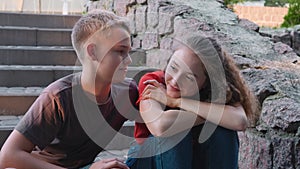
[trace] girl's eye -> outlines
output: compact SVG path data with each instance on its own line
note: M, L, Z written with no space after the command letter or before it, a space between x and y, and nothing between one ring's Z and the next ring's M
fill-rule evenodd
M170 66L172 70L176 70L175 66L172 65Z
M191 75L187 75L186 78L191 81L194 81L194 79Z

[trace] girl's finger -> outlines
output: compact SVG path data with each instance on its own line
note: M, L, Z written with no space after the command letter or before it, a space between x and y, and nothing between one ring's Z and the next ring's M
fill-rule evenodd
M160 83L153 79L149 80L147 80L142 83L146 85L150 84L155 86L158 87L160 86Z
M144 89L142 93L142 95L145 91L149 90L157 88L156 87L152 85L147 85Z

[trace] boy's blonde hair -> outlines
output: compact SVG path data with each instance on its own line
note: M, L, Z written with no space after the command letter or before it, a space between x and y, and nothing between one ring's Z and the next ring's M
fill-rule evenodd
M107 11L103 10L94 10L82 16L75 24L72 30L71 39L72 40L72 44L79 58L80 61L82 56L81 57L82 48L86 41L93 35L97 32L102 32L109 29L110 28L116 26L122 27L123 28L130 33L128 22L126 18L118 16L112 12Z

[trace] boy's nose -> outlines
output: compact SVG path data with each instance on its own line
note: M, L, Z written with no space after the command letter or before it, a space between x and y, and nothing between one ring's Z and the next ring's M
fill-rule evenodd
M123 63L126 65L128 65L132 63L132 60L129 54L128 53L127 57L124 58Z

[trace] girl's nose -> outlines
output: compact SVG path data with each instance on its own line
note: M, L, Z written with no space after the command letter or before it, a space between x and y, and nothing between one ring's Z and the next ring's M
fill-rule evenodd
M171 83L173 86L177 86L178 87L180 83L181 76L180 73L176 73L178 74L175 74L172 76Z

